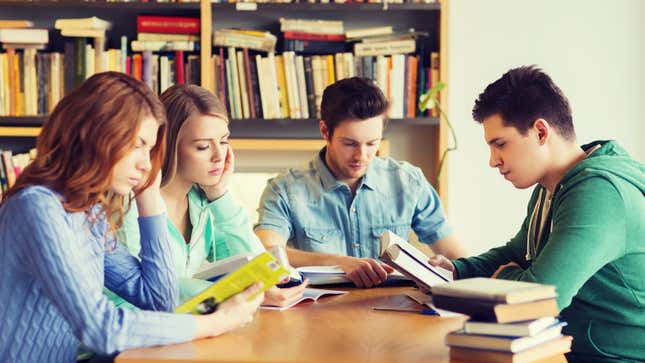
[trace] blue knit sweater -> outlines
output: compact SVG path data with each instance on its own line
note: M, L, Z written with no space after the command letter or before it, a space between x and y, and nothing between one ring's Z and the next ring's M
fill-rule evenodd
M32 186L21 191L0 206L0 362L75 362L79 341L96 352L109 353L131 348L188 341L194 336L195 322L192 316L167 313L116 308L102 293L103 285L139 307L149 310L172 311L178 299L177 281L174 271L170 243L166 235L165 215L139 218L142 245L139 261L123 247L108 240L108 222L102 217L92 224L85 213L70 213L65 211L57 194L44 186ZM92 209L95 214L99 211L99 207Z

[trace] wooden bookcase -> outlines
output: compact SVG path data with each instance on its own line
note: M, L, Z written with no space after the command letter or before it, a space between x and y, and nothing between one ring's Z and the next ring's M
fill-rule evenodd
M48 50L62 51L63 39L58 31L53 29L55 19L67 17L84 17L97 16L112 22L114 27L107 33L108 40L106 44L108 48L118 48L120 35L127 35L129 40L136 38L136 16L142 14L200 17L201 21L200 59L210 59L212 52L212 32L217 29L231 27L251 28L268 30L279 35L279 17L343 20L347 29L381 25L391 25L397 30L413 29L431 34L423 40L425 49L440 52L440 79L448 85L448 22L449 0L428 4L408 3L398 4L348 3L343 4L299 3L212 3L208 0L190 3L111 3L99 1L89 2L77 0L49 0L15 1L0 0L0 19L26 19L34 22L35 26L50 29L50 45ZM320 144L317 119L242 120L232 120L230 127L238 148L249 150L271 150L272 146L280 144L280 149L307 150L317 148ZM396 157L395 151L403 145L414 150L407 159L414 164L421 164L428 178L434 179L441 154L448 144L448 130L444 123L435 118L393 119L384 133L386 138L393 134L404 135L425 135L423 145L404 145L407 141L389 142L386 148ZM45 116L30 116L26 117L0 117L0 148L33 147ZM207 62L201 62L201 83L207 88L211 88L213 73ZM438 190L445 204L447 192L447 172L444 171ZM442 107L447 110L447 91L441 94Z

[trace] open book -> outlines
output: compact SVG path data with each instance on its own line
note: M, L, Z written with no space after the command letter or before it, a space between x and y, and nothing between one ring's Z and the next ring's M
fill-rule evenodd
M300 273L303 278L309 279L309 284L312 285L348 284L352 284L352 282L338 266L304 266L296 268L296 271ZM388 275L386 283L396 281L407 281L410 279L396 271Z
M276 310L285 310L290 308L304 301L312 300L313 301L317 301L321 297L327 295L339 295L347 293L347 291L334 290L311 288L306 288L301 298L290 305L282 307L266 305L262 305L261 308L265 309Z
M214 262L207 265L193 276L195 278L205 280L214 281L226 274L227 274L237 269L251 261L258 253L247 253L249 254L234 255Z
M288 277L289 272L286 268L279 264L272 255L265 251L245 265L218 280L212 285L190 299L175 309L175 313L182 313L207 314L216 310L219 303L240 292L257 282L262 282L262 286L261 293ZM257 295L249 298L254 299Z
M448 282L453 280L452 273L449 271L437 266L433 266L428 263L428 256L402 238L389 231L387 231L380 237L381 249L380 259L404 275L415 281L417 285L425 289L430 290L433 285Z

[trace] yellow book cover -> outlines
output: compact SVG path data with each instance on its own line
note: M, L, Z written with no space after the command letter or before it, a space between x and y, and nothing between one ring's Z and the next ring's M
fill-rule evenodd
M275 56L275 63L276 73L279 90L280 112L283 118L288 118L290 117L287 88L286 78L284 68L284 60L282 55L277 55L279 56Z
M334 56L332 55L327 55L326 57L328 73L327 72L328 77L328 81L327 85L329 85L333 84L336 80L336 78L334 70Z
M216 310L217 305L232 296L242 291L257 282L262 282L262 292L268 289L289 276L289 271L275 260L271 254L264 252L243 266L222 278L209 287L193 297L175 309L175 313L184 313L203 314L210 313ZM250 299L256 298L253 295Z

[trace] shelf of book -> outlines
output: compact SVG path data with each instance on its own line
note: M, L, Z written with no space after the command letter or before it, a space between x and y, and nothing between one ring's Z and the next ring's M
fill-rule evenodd
M237 119L231 120L230 127L231 133L234 138L273 139L320 139L319 122L317 119ZM38 135L40 128L46 117L44 116L27 116L23 117L0 117L0 137L34 137ZM389 130L401 127L434 126L438 125L438 118L413 118L409 119L391 119L385 131L386 138Z
M64 8L87 9L116 9L114 8L123 9L148 10L151 9L186 9L199 10L200 6L199 2L182 3L174 2L157 2L153 3L145 2L117 2L95 1L65 0L32 0L28 1L16 0L11 1L0 0L0 7L7 8L5 7L44 8Z

